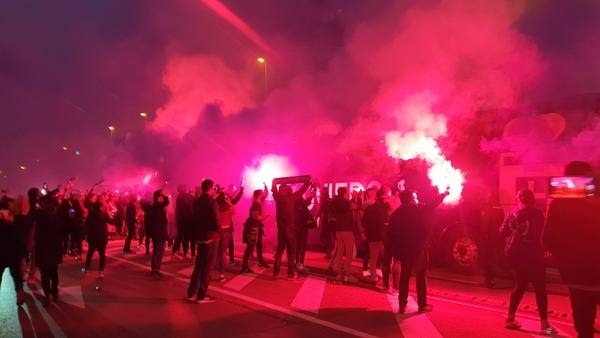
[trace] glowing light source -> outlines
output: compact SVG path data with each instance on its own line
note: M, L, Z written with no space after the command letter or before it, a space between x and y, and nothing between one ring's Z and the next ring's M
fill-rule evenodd
M262 63L261 64L266 62L265 58L261 57L258 57L257 60L258 63Z
M81 154L79 150L76 150L75 152L75 156L80 156Z
M68 151L68 147L66 146L62 146L61 150L62 148L62 151L66 151L64 152Z
M144 184L147 185L149 184L152 177L152 175L153 174L149 173L145 175L142 181L143 181Z
M274 178L281 177L292 176L297 174L297 169L292 165L287 157L273 154L269 154L256 158L251 166L246 166L244 170L243 177L245 184L248 189L245 191L252 193L253 190L262 188L264 183L270 186Z
M24 165L20 165L19 168L20 170L24 171L28 168Z
M145 112L141 112L140 111L139 116L143 118L147 118L148 114Z

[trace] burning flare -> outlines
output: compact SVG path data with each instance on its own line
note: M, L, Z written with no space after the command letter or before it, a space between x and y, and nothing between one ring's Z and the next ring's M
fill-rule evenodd
M437 138L446 134L446 120L444 116L433 114L430 107L437 100L430 95L416 94L405 100L398 110L394 110L394 114L398 120L399 125L411 125L413 130L408 132L392 131L387 133L385 139L388 155L396 159L407 160L418 158L425 160L429 165L428 176L433 186L437 187L439 192L449 191L449 195L443 202L447 204L455 204L460 201L464 180L464 174L452 165L451 161L447 160L437 142Z
M250 189L245 190L250 193L255 189L261 189L264 182L270 187L271 183L274 178L281 177L292 176L297 174L297 169L292 165L287 157L273 154L266 154L254 160L252 166L246 166L244 170L243 177L245 182L245 186Z

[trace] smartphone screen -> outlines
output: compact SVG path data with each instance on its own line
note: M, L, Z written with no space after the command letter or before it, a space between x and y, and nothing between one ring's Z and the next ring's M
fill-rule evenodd
M554 198L581 198L594 197L596 189L593 177L581 176L564 176L560 177L550 177L549 182L549 197Z

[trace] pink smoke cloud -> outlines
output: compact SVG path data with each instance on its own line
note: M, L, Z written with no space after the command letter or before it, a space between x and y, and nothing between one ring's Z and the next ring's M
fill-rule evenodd
M254 106L252 95L255 88L247 76L230 68L215 56L198 55L196 56L175 56L170 58L167 64L163 78L164 84L170 93L170 97L163 107L159 108L156 112L156 118L151 125L151 129L172 134L180 139L192 128L198 124L203 112L207 105L214 105L218 106L223 116L229 116L237 114L244 108Z

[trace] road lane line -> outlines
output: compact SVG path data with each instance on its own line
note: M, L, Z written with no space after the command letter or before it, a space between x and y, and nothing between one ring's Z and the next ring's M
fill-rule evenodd
M297 318L341 332L354 336L362 338L378 338L378 337L365 332L327 321L312 316L261 300L219 287L211 286L208 288L212 291L256 305ZM108 256L112 259L114 259L142 269L147 269L146 265L130 261L123 258L112 256ZM183 282L188 283L189 279L181 277L169 272L163 272L163 274Z
M417 314L418 307L412 297L408 296L408 301L407 310L405 314L398 313L399 307L398 297L393 295L387 294L387 298L403 336L408 338L415 337L441 338L442 336L435 326L432 323L429 319L426 314Z
M324 293L326 285L326 279L318 277L308 276L304 281L300 289L296 295L291 305L292 307L317 314L319 311L321 303Z
M238 291L242 290L245 287L257 278L261 274L265 271L265 268L255 266L251 269L255 272L253 273L243 273L236 276L226 283L225 282L224 287Z
M26 293L30 294L33 301L40 314L46 323L53 337L60 338L65 338L67 337L58 324L54 320L47 311L44 306L37 298L34 292L26 284L23 289Z

